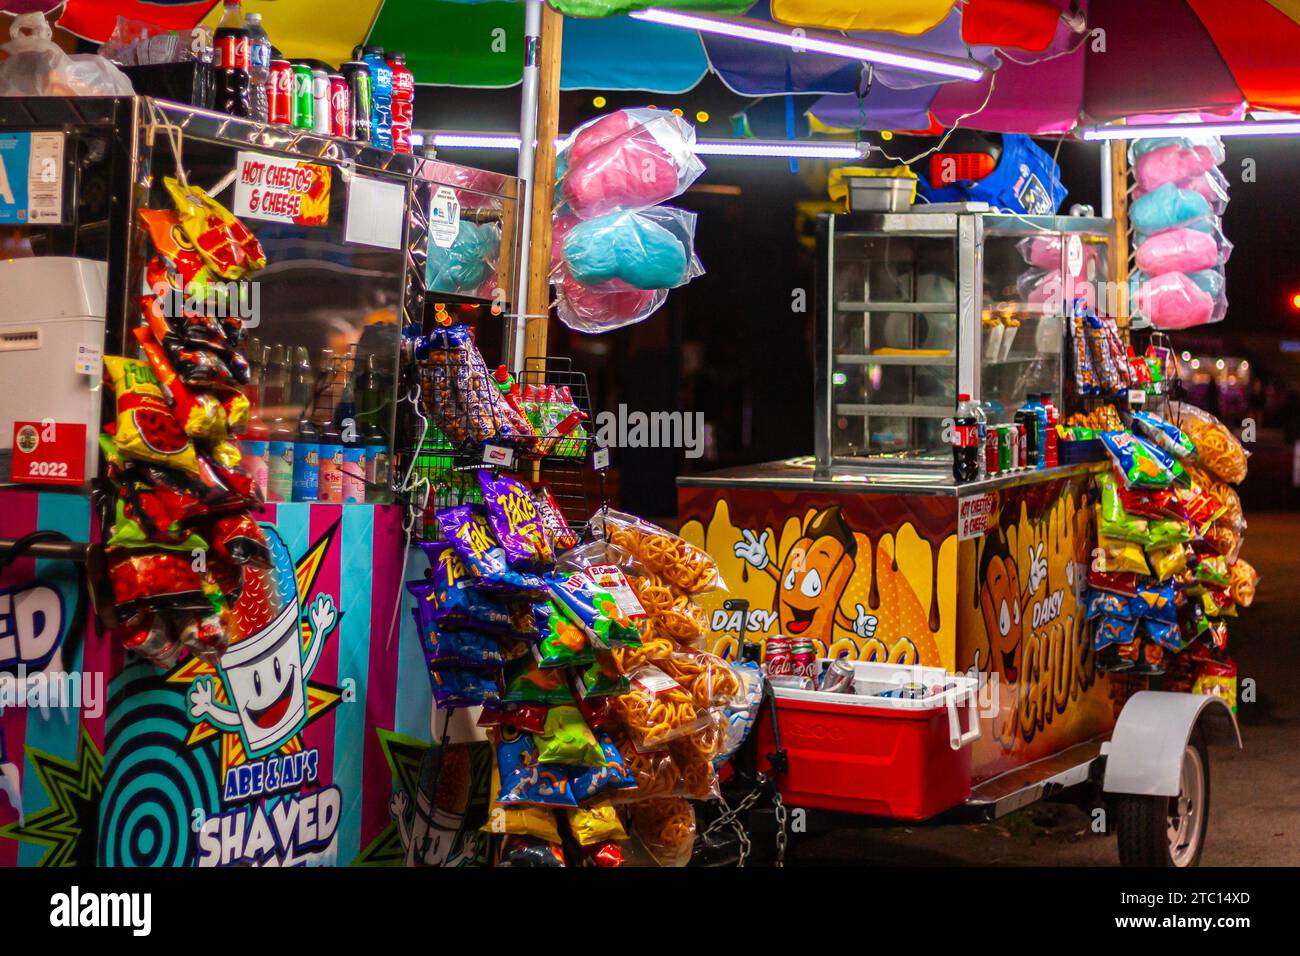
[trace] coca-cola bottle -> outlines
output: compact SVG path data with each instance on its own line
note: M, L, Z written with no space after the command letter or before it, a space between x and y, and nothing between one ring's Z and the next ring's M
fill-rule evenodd
M228 0L224 5L223 14L214 36L214 65L215 81L214 110L246 119L252 115L249 93L250 87L251 47L250 34L244 22L238 0Z
M961 393L958 397L958 405L953 425L952 439L953 451L953 477L959 484L977 480L979 473L979 455L981 450L979 440L979 416L969 394Z
M413 123L415 86L413 74L407 67L405 54L401 52L388 52L386 60L392 71L391 114L391 125L394 152L411 154L412 150L410 139Z

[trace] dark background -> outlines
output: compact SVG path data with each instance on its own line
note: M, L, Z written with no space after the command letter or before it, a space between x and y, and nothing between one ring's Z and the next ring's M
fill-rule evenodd
M811 310L814 270L808 215L801 216L797 203L823 200L828 163L801 161L796 172L788 160L708 157L706 175L674 204L698 212L697 252L707 272L671 295L663 308L644 323L598 336L579 335L552 321L550 352L569 356L590 378L594 409L703 411L712 436L704 459L687 460L680 450L615 450L611 497L633 512L664 517L676 513L674 478L682 474L812 453L812 312L792 312L793 290L806 289ZM1247 360L1251 371L1241 407L1225 401L1221 411L1235 430L1247 416L1257 422L1250 474L1241 491L1248 506L1300 507L1300 494L1292 483L1292 445L1300 433L1300 350L1300 313L1289 300L1300 291L1300 240L1292 220L1300 205L1300 159L1290 138L1229 138L1224 170L1232 194L1222 225L1235 248L1227 267L1229 309L1224 323L1174 334L1175 347L1211 363L1218 357ZM690 121L702 110L710 117L696 126L701 139L734 136L735 116L748 110L751 125L764 138L784 138L781 103L758 103L735 96L712 76L690 93L678 96L578 92L564 93L559 126L562 134L597 114L624 106L679 108ZM416 127L436 130L515 131L518 125L519 90L473 91L421 87L417 94ZM1063 206L1083 202L1100 209L1100 145L1040 140L1046 150L1056 151L1069 194ZM444 159L514 172L514 152L442 150ZM913 156L931 141L897 137L882 145L894 156Z

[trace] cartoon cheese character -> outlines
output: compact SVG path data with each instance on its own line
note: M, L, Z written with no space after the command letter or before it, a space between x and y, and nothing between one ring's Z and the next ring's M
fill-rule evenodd
M274 529L263 525L272 555L271 568L245 567L241 594L232 614L231 643L219 662L218 671L228 703L217 701L212 677L196 677L188 692L190 718L196 722L207 721L222 732L239 734L250 759L270 753L287 744L305 725L308 714L306 686L337 616L331 597L319 594L309 609L310 636L305 649L301 629L302 616L293 563L283 541Z
M839 605L856 569L857 541L837 505L815 512L804 524L800 535L778 568L769 556L767 546L771 531L763 531L761 536L750 530L742 530L742 540L734 544L735 554L757 570L764 571L775 580L777 587L775 600L781 633L793 637L820 640L828 647L833 640L833 629L837 625L864 639L874 635L878 621L862 604L856 604L856 617L849 617Z

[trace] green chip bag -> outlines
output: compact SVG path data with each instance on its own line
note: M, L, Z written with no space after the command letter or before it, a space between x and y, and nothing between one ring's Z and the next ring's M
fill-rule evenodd
M548 712L543 733L534 735L539 763L556 763L574 766L604 766L606 761L603 750L577 708L573 706L552 706Z

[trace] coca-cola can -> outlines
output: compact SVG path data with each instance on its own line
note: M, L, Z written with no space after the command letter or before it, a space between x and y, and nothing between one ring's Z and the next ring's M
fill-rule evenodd
M355 134L355 125L352 112L351 97L347 81L341 74L331 74L329 78L330 84L330 115L332 136L352 139Z
M817 656L815 646L811 640L803 639L795 639L791 644L791 673L797 676L808 677L815 682L819 675Z
M791 643L788 638L776 636L766 638L765 647L765 660L768 676L788 676L793 674L793 665L791 655Z
M837 659L830 662L821 677L821 683L820 690L824 692L841 693L852 693L854 689L854 668L852 663L846 659Z
M985 472L988 477L999 473L999 459L998 434L996 426L990 426L986 431L984 439Z
M271 61L267 85L268 97L268 122L275 124L290 125L292 121L293 71L291 63L287 60L277 59Z
M331 131L330 100L330 85L329 74L323 69L313 68L312 73L312 80L311 89L313 104L313 131L318 134L329 135Z

